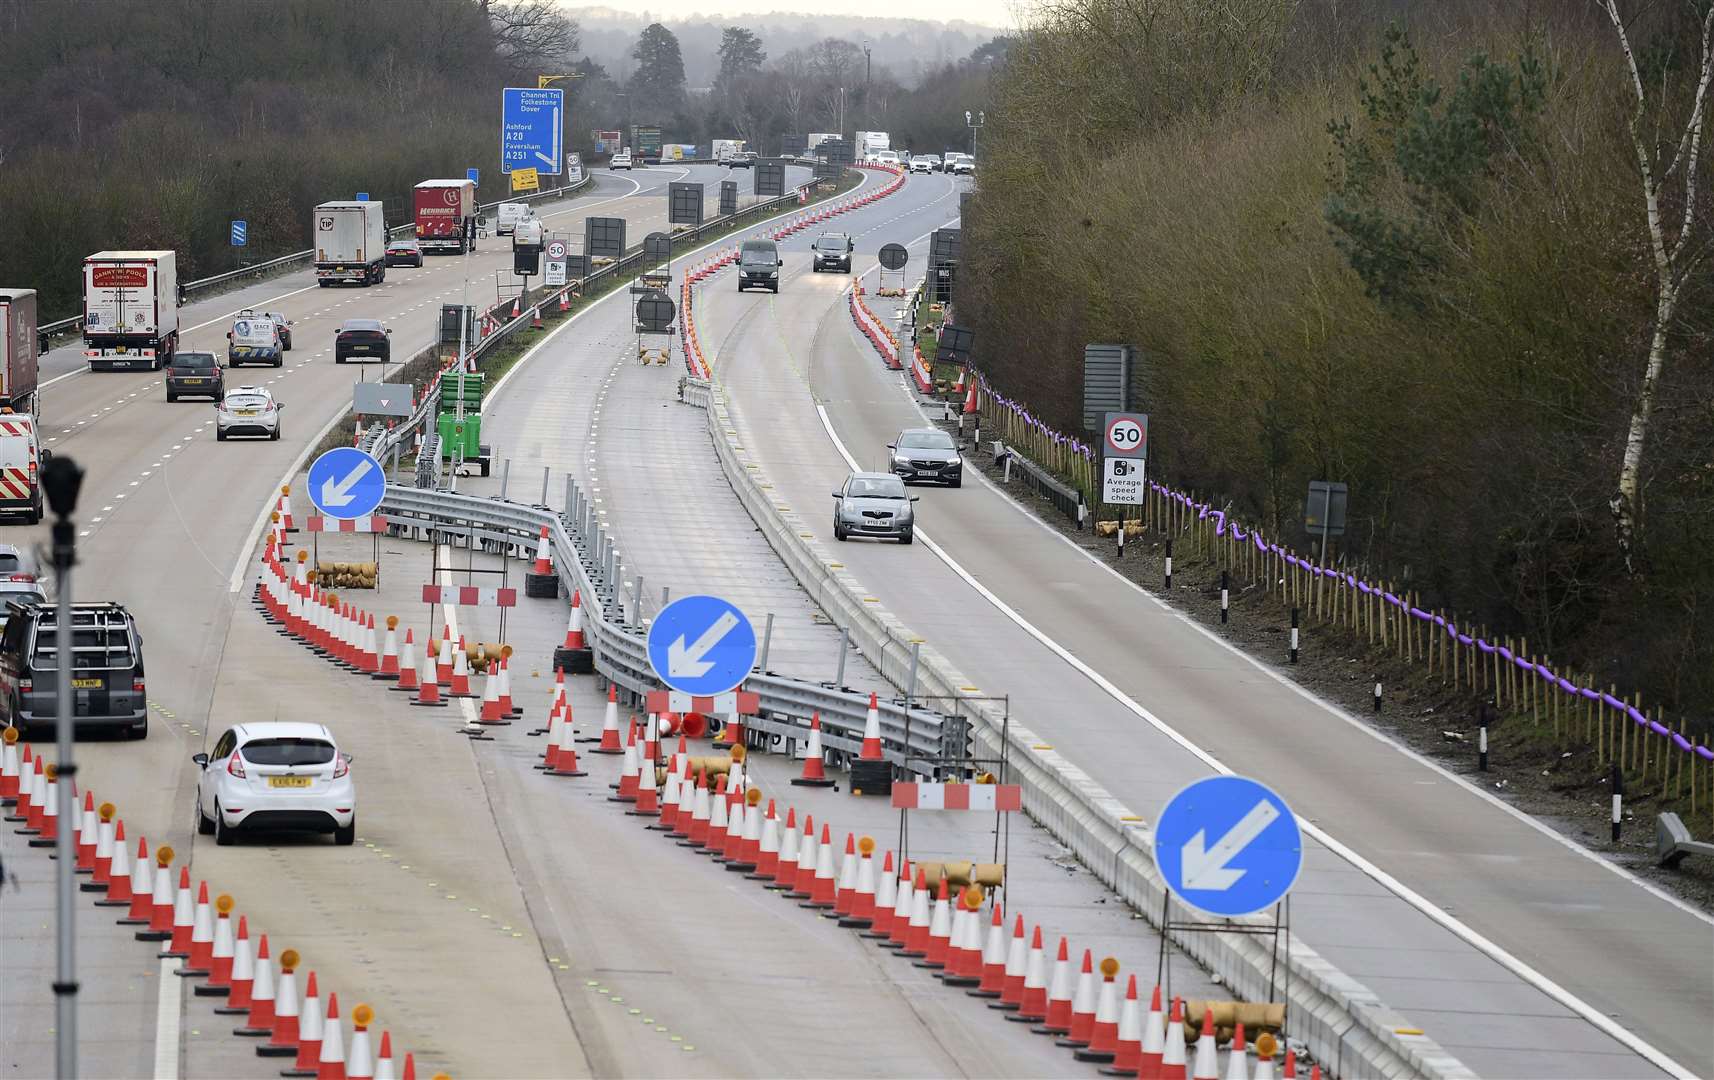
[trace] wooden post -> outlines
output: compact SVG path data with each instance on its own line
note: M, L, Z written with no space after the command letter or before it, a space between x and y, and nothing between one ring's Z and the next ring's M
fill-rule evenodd
M1605 766L1609 758L1610 748L1606 730L1606 707L1604 701L1598 697L1592 701L1596 731L1595 740L1599 764ZM1593 687L1592 678L1588 684Z

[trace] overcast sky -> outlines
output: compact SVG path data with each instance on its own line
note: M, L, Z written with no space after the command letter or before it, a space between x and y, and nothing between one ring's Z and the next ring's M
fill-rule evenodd
M831 14L904 18L944 21L960 20L1003 28L1016 27L1016 0L941 0L928 6L917 0L778 0L772 3L755 0L643 0L632 10L645 11L657 19L677 20L698 15L721 19L773 12L805 14ZM614 6L611 0L597 0L587 4L572 0L562 0L568 8L587 6Z

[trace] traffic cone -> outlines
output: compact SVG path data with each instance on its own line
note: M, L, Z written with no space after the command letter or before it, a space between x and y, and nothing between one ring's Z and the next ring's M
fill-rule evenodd
M760 839L763 828L763 814L760 806L761 792L757 787L746 790L742 804L745 808L743 818L743 830L738 842L736 854L732 855L727 868L732 871L747 874L756 871L760 856Z
M824 823L816 851L815 870L809 900L800 906L826 910L833 908L836 900L837 884L835 868L835 855L832 843L830 826Z
M713 746L722 749L728 749L736 745L745 745L745 739L744 728L741 716L733 711L722 725L720 734L713 740Z
M37 762L42 769L39 789L40 797L32 799L31 816L35 821L17 832L24 834L36 833L28 842L30 847L56 847L58 827L59 799L55 765L42 765L42 759L38 757Z
M785 894L789 899L809 900L813 895L816 866L819 860L817 836L814 827L813 815L806 814L804 828L799 847L798 860L792 889Z
M702 846L707 853L719 856L724 847L724 839L729 823L729 803L724 793L725 777L717 777L714 788L709 790L710 810L705 830L705 842ZM693 831L693 840L697 837Z
M491 663L483 681L484 685L478 722L483 724L499 726L509 724L509 720L503 719L500 714L499 685L498 665Z
M825 772L821 739L821 725L818 711L813 713L807 751L804 759L802 775L790 781L792 785L823 788L832 786L833 781L825 776Z
M509 647L505 645L500 663L500 679L499 686L500 708L503 717L515 718L521 716L524 711L514 703L511 691L510 668L510 656Z
M919 967L934 969L944 969L950 949L951 927L951 913L949 884L944 875L940 880L929 925L924 958L915 964Z
M1084 1047L1089 1043L1094 1025L1097 995L1091 951L1086 948L1073 995L1070 1029L1065 1038L1058 1040L1057 1045L1072 1047Z
M310 971L299 1017L299 1030L295 1065L290 1069L282 1071L281 1076L314 1077L319 1076L320 1047L324 1033L324 1015L316 984L316 972Z
M412 692L418 690L418 674L413 631L408 627L397 661L396 685L390 689L405 692Z
M17 745L19 738L18 730L14 727L6 727L0 733L0 805L13 806L17 802L20 785L20 759Z
M1048 1010L1048 978L1041 926L1037 925L1034 929L1027 960L1018 1009L1004 1017L1008 1021L1032 1024L1045 1021Z
M977 386L973 379L967 389L967 393L963 408L964 414L974 414L978 412L977 395Z
M295 950L287 949L280 954L279 975L266 1009L271 1018L268 1042L255 1047L257 1055L263 1057L295 1057L298 1052L303 1026L301 1000L298 991L295 971L299 957ZM236 1032L241 1035L255 1035L257 1013L267 999L263 997L267 940L265 934L258 950L258 973L253 992L253 1005L249 1026ZM313 995L313 972L309 986Z
M373 1009L366 1004L360 1004L352 1011L353 1035L343 1074L346 1080L375 1080L375 1065L372 1054L368 1029L373 1020Z
M549 546L549 528L544 525L540 530L535 558L533 566L533 573L540 575L553 575L553 568L551 554Z
M1269 1032L1263 1032L1256 1040L1257 1063L1253 1075L1256 1080L1274 1080L1276 1075L1274 1059L1277 1052L1277 1041ZM1295 1058L1288 1054L1288 1059L1295 1072Z
M659 816L660 810L657 770L657 765L653 759L641 761L635 797L635 804L627 813L636 816L655 818Z
M990 1007L1006 1011L1015 1011L1021 1003L1024 978L1029 950L1022 916L1018 914L1015 918L1013 935L1008 943L999 997Z
M1137 1077L1141 1061L1141 1037L1142 1023L1139 999L1137 995L1136 977L1133 973L1128 979L1126 994L1121 1006L1115 1037L1114 1055L1111 1064L1100 1070L1103 1075L1130 1077Z
M401 676L401 659L396 629L398 621L397 616L388 616L379 662L379 667L373 677L385 681L395 681Z
M858 760L871 761L883 761L877 693L871 692L869 706L867 712L863 739Z
M669 759L660 798L661 800L660 814L657 821L646 826L648 830L671 832L676 825L678 818L681 790L680 778L675 767L676 757Z
M317 1080L346 1080L345 1059L345 1048L337 996L335 992L330 992L317 1058Z
M1144 1022L1140 1048L1140 1063L1137 1075L1142 1080L1158 1080L1165 1044L1165 1019L1162 1012L1162 1000L1161 987L1157 984L1153 990L1150 1008Z
M563 722L559 729L559 744L550 775L569 777L579 777L586 776L587 772L580 769L574 745L574 730L569 722Z
M924 869L919 864L911 891L911 906L904 944L899 951L898 956L913 959L926 957L932 920L930 912L931 901Z
M6 820L25 823L18 832L28 834L39 831L42 818L41 802L45 794L45 782L44 761L39 757L31 757L30 747L26 744L20 765L20 791L14 814L6 816Z
M857 853L854 834L848 832L846 848L837 871L833 910L843 924L845 918L851 914L851 906L855 898Z
M213 919L206 881L200 881L198 895L194 910L191 934L187 952L188 962L175 973L184 977L206 978L212 974Z
M762 887L772 891L791 891L797 880L797 860L802 849L797 831L797 807L789 806L785 812L785 823L780 831L780 855L773 865L773 881Z
M1175 997L1172 1002L1170 1015L1166 1025L1164 1043L1158 1076L1160 1080L1186 1080L1186 1049L1183 1022L1183 1010L1182 999Z
M464 639L461 635L453 651L453 658L451 682L448 697L457 697L472 698L476 696L471 690L469 660Z
M1095 1011L1090 1035L1086 1047L1073 1052L1077 1060L1104 1063L1114 1060L1118 1046L1119 1004L1115 979L1120 966L1116 958L1108 957L1101 962L1100 969L1102 980L1099 984Z
M188 866L181 865L178 886L172 901L171 930L168 947L158 954L159 958L176 957L189 959L191 939L194 932L196 903L191 893ZM161 906L157 902L157 915Z
M75 855L74 874L93 874L95 865L95 849L98 829L92 791L85 789L84 802L80 817L74 812L75 837L74 842Z
M249 1037L271 1037L276 1027L276 997L272 963L267 936L262 934L257 947L252 978L248 990L249 1004L243 1026L233 1030L234 1035ZM229 1005L236 1012L237 1001L229 997ZM292 1035L295 1043L295 1026ZM217 1008L217 1012L227 1011Z
M384 1030L381 1036L379 1052L376 1058L374 1074L376 1080L398 1080L392 1050L389 1031Z
M624 748L621 743L617 717L616 684L610 684L608 701L599 745L590 752L610 755L624 753Z
M215 917L210 954L209 978L207 984L195 987L193 992L197 996L224 997L230 994L235 957L235 942L230 915L234 900L230 895L222 894L215 901Z
M450 625L443 625L443 633L436 658L436 670L435 681L444 687L450 686L453 664L453 645L450 635Z
M147 927L134 933L135 940L148 941L172 941L177 892L174 887L170 868L174 853L170 846L162 845L155 850L155 866L150 895L150 909Z
M435 707L444 707L449 703L442 699L440 692L441 684L437 675L438 664L431 662L432 658L425 653L419 675L417 696L411 699L410 704L414 706Z
M248 934L247 917L240 916L233 946L231 973L225 1003L214 1008L215 1013L223 1015L246 1015L252 1003L256 968L255 954Z
M119 925L129 925L148 926L153 912L153 902L152 895L155 870L148 851L146 837L140 837L135 861L132 865L131 878L131 901L126 915L115 921Z
M730 793L735 785L742 791L742 778L733 780L729 774L727 803L729 807L729 817L723 841L719 846L716 860L727 864L728 868L741 863L743 846L743 834L748 816L748 806L745 796L732 797Z
M714 803L708 785L706 769L699 769L687 839L682 842L685 846L700 848L707 846L712 820L711 807Z
M889 938L895 915L894 910L897 903L898 881L893 852L889 850L885 853L883 865L876 886L870 928L861 934L865 938L883 940Z
M634 802L640 778L641 768L641 755L636 739L636 726L634 720L628 728L621 769L615 795L609 797L609 801Z
M515 297L510 317L515 319L521 316L521 296Z
M1205 1013L1196 1043L1194 1059L1191 1069L1191 1076L1196 1080L1220 1080L1220 1073L1212 1012L1212 1008L1207 1008Z
M979 913L983 895L979 886L972 885L959 891L953 899L953 930L949 944L945 970L936 974L947 985L957 987L972 987L979 984L981 971L981 948L982 940Z
M112 845L112 853L108 876L108 883L105 895L93 901L96 907L128 907L133 897L132 881L134 872L131 864L122 818L115 821Z
M570 290L568 289L560 293L558 300L559 311L562 313L568 312L570 308Z
M1068 940L1062 936L1059 943L1058 952L1049 984L1047 1000L1047 1015L1043 1026L1031 1029L1036 1033L1062 1036L1070 1033L1074 1002Z
M1234 1033L1229 1048L1226 1075L1227 1080L1251 1080L1247 1060L1245 1034L1242 1021L1235 1023Z
M93 880L80 884L81 891L94 892L106 892L111 880L110 874L114 848L114 831L113 816L115 809L112 803L103 803L99 809L99 817L95 824L90 873ZM80 849L83 837L80 833Z
M669 835L682 843L688 839L693 821L695 801L695 785L689 773L689 760L687 756L674 755L678 765L674 773L677 779L677 807Z
M997 999L1003 993L1008 951L1001 906L995 903L981 956L981 974L977 987L967 992L970 996ZM1020 917L1014 937L1021 940L1022 926Z
M575 590L571 602L571 608L566 635L562 648L569 650L581 650L586 648L583 621L580 590Z
M381 655L374 614L369 612L366 616L366 625L364 631L363 671L372 678L380 677Z
M914 877L910 860L901 858L892 916L887 939L879 943L880 947L891 950L904 948L908 940L915 903Z
M644 729L644 739L642 751L642 757L644 761L657 762L661 756L659 736L660 724L660 716L654 713L650 713L645 716Z

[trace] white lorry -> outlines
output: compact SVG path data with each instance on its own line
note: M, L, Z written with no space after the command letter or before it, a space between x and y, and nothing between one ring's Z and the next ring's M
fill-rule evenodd
M173 358L178 340L178 288L175 252L167 250L146 251L106 251L87 256L84 265L84 354L93 371L133 368L159 369Z
M890 150L890 134L882 131L857 131L854 136L855 140L854 150L858 163L874 164L878 152Z
M511 235L519 222L531 216L531 206L526 202L506 202L498 205L496 231L500 236ZM630 167L628 158L626 168Z
M314 211L315 271L318 285L326 287L345 281L366 286L384 281L387 237L382 203L373 201L334 201L321 204Z

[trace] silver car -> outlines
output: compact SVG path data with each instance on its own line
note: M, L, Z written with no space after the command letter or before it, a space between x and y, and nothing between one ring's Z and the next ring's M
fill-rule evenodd
M270 391L263 387L245 386L229 391L217 405L217 441L225 441L230 435L254 435L277 441L281 436L280 410L285 406L274 399Z
M852 536L891 537L903 544L911 544L914 537L914 497L908 495L901 479L893 474L861 472L850 474L840 490L832 492L836 503L833 529L836 540L843 541Z

